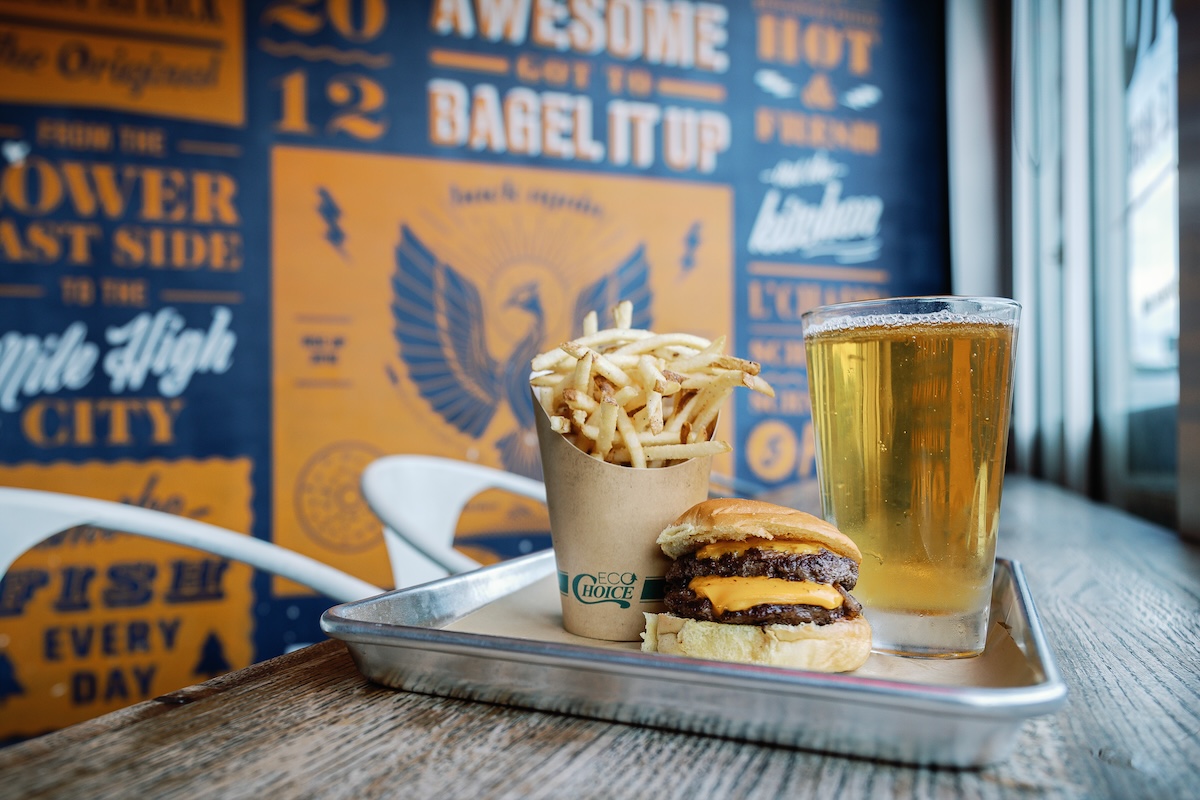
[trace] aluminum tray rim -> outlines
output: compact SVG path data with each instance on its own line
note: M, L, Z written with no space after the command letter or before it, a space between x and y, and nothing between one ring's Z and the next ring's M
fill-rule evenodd
M433 592L453 592L480 580L486 574L508 573L519 578L509 592L515 591L553 572L553 551L544 551L470 572L336 606L323 613L320 623L325 634L350 644L408 648L462 655L485 655L511 661L635 676L645 679L689 683L727 690L766 691L804 697L836 698L895 708L908 708L999 720L1023 719L1050 713L1063 706L1068 693L1045 639L1020 563L1009 559L997 559L997 569L1007 571L1028 624L1026 658L1035 661L1043 680L1023 687L939 686L841 674L818 673L775 667L709 661L657 653L615 650L590 646L448 630L433 626L370 622L353 618L354 612L370 604L423 596Z

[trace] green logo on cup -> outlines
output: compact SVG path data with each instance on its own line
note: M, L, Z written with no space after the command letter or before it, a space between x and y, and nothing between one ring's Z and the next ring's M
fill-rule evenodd
M633 599L637 577L636 573L600 572L596 574L581 573L576 575L571 581L571 592L575 599L584 604L616 603L620 608L629 608Z
M642 603L662 601L666 581L662 578L645 578L639 595L636 591L639 576L631 572L614 572L582 573L575 575L573 579L566 573L561 571L557 573L560 594L570 594L580 603L585 604L616 603L621 609L629 608L635 599Z
M640 600L644 603L648 602L653 603L660 602L664 599L665 593L665 578L658 577L656 578L646 578L642 590Z

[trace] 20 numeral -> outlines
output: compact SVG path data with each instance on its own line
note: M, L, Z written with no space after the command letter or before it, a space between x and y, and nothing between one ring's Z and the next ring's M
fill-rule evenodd
M377 37L386 25L387 13L387 0L332 0L276 0L264 10L261 20L265 27L275 23L297 35L311 35L321 30L328 21L341 36L349 41L360 43L369 41Z

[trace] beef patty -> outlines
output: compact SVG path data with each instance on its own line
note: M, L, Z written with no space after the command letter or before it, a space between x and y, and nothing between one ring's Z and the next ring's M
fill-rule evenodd
M734 624L794 624L811 623L821 625L859 616L862 606L847 593L857 582L858 566L854 561L823 549L814 554L795 554L771 549L751 548L741 554L726 553L715 559L697 559L693 553L682 556L673 563L666 576L665 606L674 615L698 620ZM738 611L727 611L722 615L717 615L710 601L698 595L689 588L690 581L699 576L736 577L764 577L800 581L809 581L833 585L844 597L843 605L833 609L812 605L765 604Z

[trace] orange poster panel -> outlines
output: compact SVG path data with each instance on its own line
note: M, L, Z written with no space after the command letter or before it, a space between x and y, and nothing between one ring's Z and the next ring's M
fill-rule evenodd
M357 485L364 466L385 453L437 454L537 476L540 470L527 381L531 356L577 333L583 313L595 307L604 315L619 298L634 301L636 318L661 331L681 330L711 337L732 333L732 193L728 186L310 149L279 147L272 154L272 285L274 532L276 541L382 585L392 581L378 522L362 501ZM529 510L523 505L491 502L495 528L528 526Z
M245 57L243 7L241 0L217 3L31 3L15 0L0 1L0 102L110 109L238 127L245 123Z
M7 573L0 596L0 741L37 735L187 686L250 664L253 656L253 569L197 550L133 535L83 526L58 534L21 556ZM55 491L68 487L76 494L166 511L244 533L252 528L251 462L246 458L133 462L0 466L0 485Z

